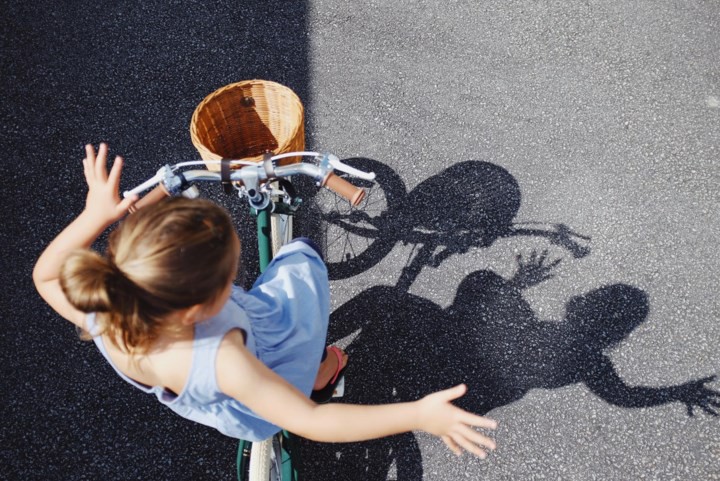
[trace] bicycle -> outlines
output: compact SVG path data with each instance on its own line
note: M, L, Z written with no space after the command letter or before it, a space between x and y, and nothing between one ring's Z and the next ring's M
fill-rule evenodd
M365 197L366 193L333 172L338 171L371 182L375 177L374 173L368 173L344 164L336 155L313 152L290 152L272 156L267 153L261 163L241 160L192 161L162 166L154 176L136 187L123 193L124 197L139 194L154 188L135 204L134 210L156 202L169 195L183 195L187 197L198 197L199 191L193 182L221 182L225 187L226 192L236 191L240 198L245 198L257 219L257 231L260 271L264 271L271 259L284 244L292 240L293 216L302 203L289 178L300 175L311 177L321 187L325 187L348 200L353 207L359 205ZM242 481L298 481L297 462L293 462L293 451L297 460L294 437L288 431L282 431L263 442L252 442L241 440L238 447L237 464L237 478ZM315 157L316 164L302 162L278 166L277 161L288 157ZM209 164L220 164L220 171L180 169Z

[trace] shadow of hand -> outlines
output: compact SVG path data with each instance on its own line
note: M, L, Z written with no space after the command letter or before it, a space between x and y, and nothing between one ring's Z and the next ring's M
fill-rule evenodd
M720 391L714 390L707 387L705 385L714 381L717 376L711 376L685 383L672 388L672 395L674 399L683 403L686 405L688 416L694 417L694 410L698 408L702 409L706 414L717 417L719 416L718 409L720 406Z
M544 250L539 256L536 250L531 253L529 259L524 260L522 254L518 254L516 257L518 268L517 272L509 282L509 284L518 289L525 289L541 283L554 277L553 269L559 265L562 259L559 258L546 264L548 251Z

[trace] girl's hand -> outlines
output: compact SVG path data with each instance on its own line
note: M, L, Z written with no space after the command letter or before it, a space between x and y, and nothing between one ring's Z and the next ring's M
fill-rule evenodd
M472 426L493 430L497 428L497 422L491 419L473 414L454 406L451 402L465 394L467 387L462 384L452 388L429 395L419 401L420 421L421 429L432 434L439 436L456 455L461 455L464 449L484 459L487 455L486 450L494 450L496 446L494 441L473 429Z
M119 193L119 183L123 164L123 160L119 155L115 159L109 175L106 168L108 148L107 144L101 143L96 156L94 147L89 144L85 146L86 156L83 160L84 174L89 188L86 201L85 212L100 224L109 225L123 217L133 203L137 200L137 196L132 196L121 200Z
M107 145L101 144L97 156L92 145L86 145L86 157L83 161L84 173L89 189L87 196L85 210L57 236L44 251L36 263L33 273L33 279L40 296L59 314L85 330L85 314L70 303L61 287L59 279L62 266L71 251L83 248L89 248L105 228L123 216L136 198L129 198L121 201L118 191L123 159L117 158L108 176L106 167Z

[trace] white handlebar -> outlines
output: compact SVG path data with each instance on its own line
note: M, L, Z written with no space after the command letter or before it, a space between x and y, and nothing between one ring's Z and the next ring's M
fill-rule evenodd
M142 192L151 188L158 184L163 180L164 176L164 171L165 167L163 167L154 176L133 189L123 192L123 198L127 198L133 195L138 195Z
M202 165L210 163L219 165L222 161L202 161L198 160L179 163L172 166L164 166L151 178L134 188L123 193L124 198L134 195L138 195L142 192L149 189L162 182L180 168L195 165ZM368 173L361 171L341 162L337 156L330 154L326 156L327 163L335 170L340 171L365 180L374 180L376 174L372 172ZM275 161L289 157L312 157L319 158L323 155L316 152L303 151L301 152L290 152L276 155L270 158L271 161ZM231 160L229 164L234 165L255 166L262 169L262 163L239 160ZM310 175L309 173L300 171L299 173Z

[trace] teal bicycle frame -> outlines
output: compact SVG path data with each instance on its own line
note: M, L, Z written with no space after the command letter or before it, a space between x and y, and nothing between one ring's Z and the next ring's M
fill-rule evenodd
M260 273L264 272L272 259L272 237L270 217L273 207L269 206L261 210L253 210L256 217L259 260ZM275 436L281 436L281 457L280 462L282 481L298 481L297 463L299 459L294 436L289 431L284 430ZM240 439L237 454L237 480L242 480L249 464L252 442Z

